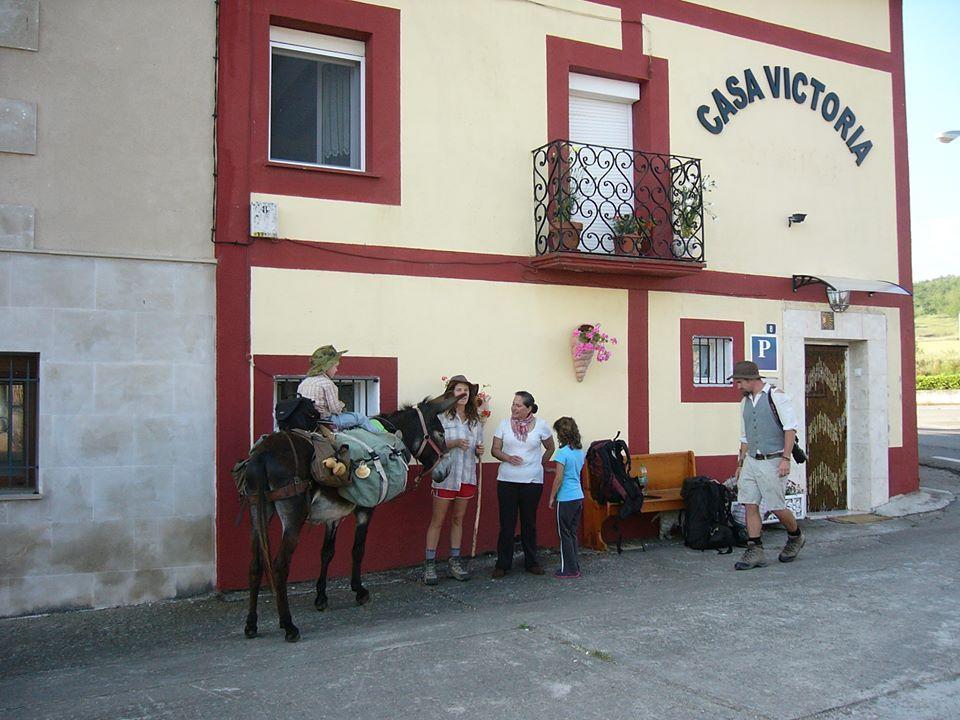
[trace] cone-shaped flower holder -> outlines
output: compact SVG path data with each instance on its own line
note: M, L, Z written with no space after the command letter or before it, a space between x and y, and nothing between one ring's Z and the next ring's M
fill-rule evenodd
M586 372L594 357L594 351L585 352L581 354L579 358L576 355L576 347L579 343L577 335L572 335L570 339L571 353L577 382L582 382L585 376Z

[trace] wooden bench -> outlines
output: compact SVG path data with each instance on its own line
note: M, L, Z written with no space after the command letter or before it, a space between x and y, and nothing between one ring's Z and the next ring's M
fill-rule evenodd
M631 455L631 475L638 476L640 464L646 466L648 481L641 516L684 509L684 503L680 496L683 480L696 475L695 455L692 451ZM618 514L621 506L617 503L598 504L592 498L589 491L590 483L589 469L585 466L583 526L583 547L606 551L608 547L602 536L604 523Z

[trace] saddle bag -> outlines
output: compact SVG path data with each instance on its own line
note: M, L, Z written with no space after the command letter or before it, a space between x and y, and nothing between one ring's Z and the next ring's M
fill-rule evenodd
M308 432L301 430L292 430L295 434L308 439L312 443L314 451L310 467L312 479L318 484L329 487L340 488L352 482L351 463L348 446L337 442L333 433L328 431L322 433Z
M336 446L345 445L349 450L351 483L338 489L339 496L361 507L372 507L392 499L406 489L408 473L407 451L402 442L395 434L371 433L360 428L356 428L336 433Z

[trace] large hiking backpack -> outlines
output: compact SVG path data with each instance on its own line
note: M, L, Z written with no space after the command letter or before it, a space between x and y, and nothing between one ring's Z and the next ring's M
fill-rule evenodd
M288 431L296 429L314 432L321 419L320 415L316 410L313 400L297 395L294 397L281 400L275 405L275 416L279 429Z
M614 438L594 441L587 450L585 461L589 470L591 498L599 504L619 503L618 520L623 520L642 511L644 497L642 489L637 478L630 476L631 465L629 448L625 442L619 439L619 433ZM618 523L618 532L617 547L618 553L622 552L622 531Z
M697 550L716 549L722 554L730 553L737 539L730 524L728 492L726 487L708 477L699 476L684 479L681 491L681 496L685 504L682 531L685 545Z

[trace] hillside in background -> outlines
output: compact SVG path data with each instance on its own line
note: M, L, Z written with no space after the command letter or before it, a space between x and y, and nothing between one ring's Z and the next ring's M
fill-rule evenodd
M948 316L955 318L960 311L960 276L947 276L939 278L914 283L914 303L916 315L925 315Z
M958 314L960 310L960 276L947 276L914 284L914 291L916 341L916 366L918 376L960 373L960 339L958 335Z

